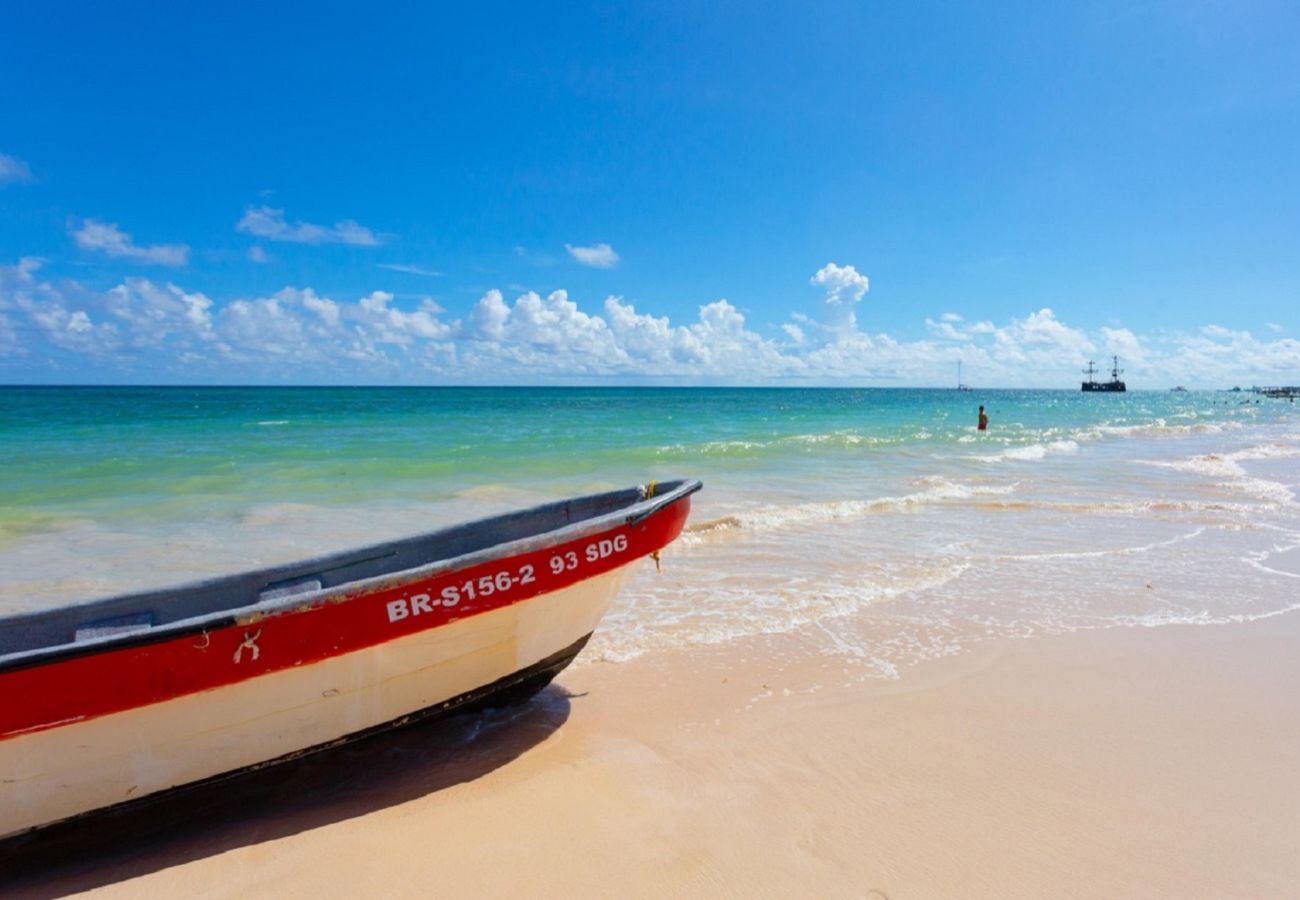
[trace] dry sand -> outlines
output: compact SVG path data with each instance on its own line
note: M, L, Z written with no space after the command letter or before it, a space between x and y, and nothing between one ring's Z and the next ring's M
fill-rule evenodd
M858 680L842 660L799 655L807 649L788 637L579 667L523 709L423 725L250 778L183 796L145 814L120 815L57 829L0 854L0 872L23 893L40 896L93 888L105 896L353 896L1194 897L1280 897L1300 895L1300 614L1243 625L1122 629L989 643L909 670L898 681Z

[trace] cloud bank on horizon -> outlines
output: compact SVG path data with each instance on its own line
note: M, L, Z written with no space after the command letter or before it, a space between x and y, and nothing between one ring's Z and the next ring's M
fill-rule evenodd
M567 383L926 386L951 384L958 360L964 365L964 380L981 386L1074 388L1085 360L1118 354L1134 387L1166 388L1174 383L1217 387L1284 380L1300 370L1300 342L1287 337L1258 338L1249 332L1210 324L1196 331L1140 335L1123 328L1080 329L1063 322L1047 306L1006 321L969 320L956 311L925 319L926 338L906 341L859 328L854 311L866 295L870 282L851 265L826 264L808 280L823 291L821 319L799 314L780 326L756 326L727 298L702 304L694 321L679 323L639 310L624 298L610 294L595 311L584 310L565 290L520 292L512 302L498 289L488 289L464 316L454 317L430 297L404 306L382 289L357 298L335 299L303 286L219 304L200 291L135 275L104 292L43 277L41 260L28 258L0 268L0 379L12 382L57 382L456 384ZM147 263L184 264L173 245L139 248L119 229L89 220L74 235L80 245Z

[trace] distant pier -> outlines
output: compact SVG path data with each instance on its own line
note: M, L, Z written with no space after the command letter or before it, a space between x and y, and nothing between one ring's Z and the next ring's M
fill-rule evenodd
M1271 398L1294 399L1300 395L1300 386L1268 386L1258 387L1252 387L1252 392Z

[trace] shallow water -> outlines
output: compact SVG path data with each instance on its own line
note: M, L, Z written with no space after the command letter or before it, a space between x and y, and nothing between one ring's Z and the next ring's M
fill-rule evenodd
M987 637L1118 626L1243 621L1300 607L1300 417L1292 405L1239 393L1132 393L1115 396L1046 391L664 389L5 388L0 388L0 610L19 610L271 563L396 536L564 495L681 476L704 479L687 534L665 554L662 574L644 562L583 657L617 662L656 650L726 642L761 634L801 633L811 647L871 675L891 676L910 664ZM979 403L988 406L993 425L982 435L972 427Z

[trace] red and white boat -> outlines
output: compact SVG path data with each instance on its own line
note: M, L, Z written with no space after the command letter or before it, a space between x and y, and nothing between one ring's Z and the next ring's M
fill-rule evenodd
M472 704L521 699L543 687L579 653L637 560L656 553L681 533L698 481L684 480L575 498L414 537L287 565L187 585L0 618L0 838L200 781L278 762L375 731Z

